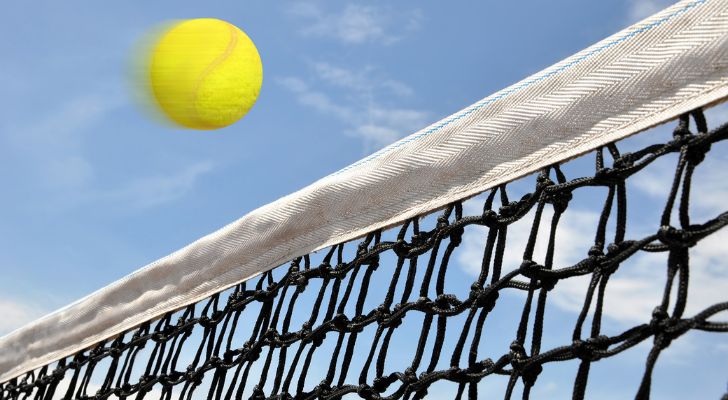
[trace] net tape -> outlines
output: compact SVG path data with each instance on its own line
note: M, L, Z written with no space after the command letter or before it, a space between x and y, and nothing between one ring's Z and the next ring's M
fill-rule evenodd
M728 333L728 323L708 320L728 308L728 301L712 305L691 316L684 315L688 295L689 249L728 224L728 210L701 224L692 223L688 207L693 174L714 143L728 139L728 123L709 132L701 109L681 117L670 141L622 154L614 143L596 150L596 167L594 175L568 180L557 164L541 171L532 192L515 201L509 199L505 184L485 194L482 214L465 216L462 201L451 204L438 215L433 230L422 230L419 217L402 224L394 241L382 240L382 231L373 232L360 241L351 259L347 259L347 244L335 245L324 252L320 263L314 264L310 255L295 259L286 267L264 273L255 283L245 282L228 291L145 324L125 334L0 385L1 399L35 399L68 398L89 399L158 397L164 399L178 398L241 399L245 394L254 399L337 399L349 394L366 399L423 399L433 383L445 380L458 385L451 397L478 399L478 382L494 374L508 377L504 398L511 398L520 380L523 399L528 398L545 364L573 360L578 362L572 398L584 399L591 364L623 352L652 338L653 342L635 398L649 399L653 369L660 353L677 338L692 330ZM639 252L668 253L663 299L654 309L651 320L612 336L601 333L607 282L626 260ZM659 224L652 234L638 239L626 239L627 209L626 180L665 155L679 153L671 188ZM607 189L593 244L580 262L569 266L553 265L557 226L576 190L598 186ZM589 275L590 281L574 328L572 342L542 351L544 321L548 294L564 280ZM485 337L484 325L504 289L524 291L526 296L513 342L499 357L481 358L478 348ZM447 266L467 229L477 226L488 228L480 272L466 293L453 294L444 291ZM418 312L423 318L416 349L406 369L390 371L392 339L399 326ZM521 265L506 273L503 263L508 227L536 210ZM547 251L542 265L533 260L534 246L545 207L553 207ZM297 328L292 321L298 297L318 285L308 319ZM442 352L450 317L465 316L463 327L447 356ZM373 300L367 296L379 282L371 278L377 269L385 269L391 278L382 297ZM356 380L351 380L351 360L357 355L365 360ZM310 383L310 370L323 367L323 380ZM315 352L325 352L326 365L311 363ZM375 330L367 344L357 340L368 327ZM240 339L235 332L249 325L249 337ZM188 364L181 362L185 349L195 352ZM393 254L394 264L381 263L385 254ZM606 237L610 220L614 227L611 241ZM436 368L446 356L450 368ZM690 114L699 133L690 132ZM678 226L671 225L673 212L677 215ZM372 300L381 304L365 308ZM328 341L332 350L321 350ZM133 370L142 371L135 380Z

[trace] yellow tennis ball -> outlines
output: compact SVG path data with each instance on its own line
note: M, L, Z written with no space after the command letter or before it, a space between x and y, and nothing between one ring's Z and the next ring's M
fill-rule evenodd
M242 30L227 22L216 19L207 18L187 20L175 23L164 32L153 47L149 64L148 79L153 96L164 114L177 124L188 128L206 130L221 128L232 124L244 116L256 102L262 84L263 72L259 54L253 42Z

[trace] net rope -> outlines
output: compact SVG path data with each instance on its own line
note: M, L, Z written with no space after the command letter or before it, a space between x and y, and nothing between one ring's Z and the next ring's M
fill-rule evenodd
M715 143L728 139L728 123L709 132L701 109L680 117L671 140L622 154L614 143L596 150L594 174L569 180L558 164L545 169L538 175L531 193L512 201L504 184L482 195L482 213L467 216L460 201L438 213L433 230L423 230L418 217L398 226L394 240L384 240L382 231L369 233L351 252L352 243L335 245L323 252L319 263L310 254L197 304L193 304L65 359L0 384L0 398L7 399L207 398L212 399L335 399L350 396L366 399L423 399L433 383L446 380L455 384L451 398L479 398L479 382L497 374L508 378L503 398L512 398L520 381L522 398L528 398L546 364L573 360L578 363L572 391L573 399L584 399L592 364L626 351L643 342L652 342L634 398L649 399L653 372L659 356L674 340L692 330L728 334L728 323L709 319L728 309L728 302L716 303L691 316L685 316L690 268L689 249L728 224L728 210L702 223L693 223L689 210L693 174ZM664 292L650 319L612 336L603 333L603 309L608 281L629 258L640 252L667 253ZM627 179L667 154L678 154L674 177L660 220L651 234L637 239L627 239ZM580 261L570 266L554 265L557 226L575 191L592 187L607 189L592 246ZM570 342L548 349L542 348L547 300L551 291L567 279L589 276L589 282ZM485 325L504 289L522 291L525 299L516 330L511 344L500 356L483 358L480 348L488 333ZM466 292L455 294L444 290L448 266L466 231L477 226L487 229L479 273ZM422 316L414 353L401 370L391 370L392 342L399 326L414 315ZM503 266L508 226L532 214L533 219L521 265L507 271ZM540 224L550 224L546 255L540 264L533 257ZM301 311L307 316L296 326L293 315L301 295L312 292L313 301ZM464 319L461 330L447 336L449 320L457 315ZM324 379L310 383L311 369L320 369ZM386 270L387 281L373 277L376 270ZM327 363L313 362L315 353L323 352ZM554 210L550 220L542 217L547 206ZM354 372L355 355L364 361ZM376 286L384 296L371 299ZM182 362L184 351L190 352L189 362ZM236 332L247 329L250 333L241 338ZM395 262L384 263L386 253Z

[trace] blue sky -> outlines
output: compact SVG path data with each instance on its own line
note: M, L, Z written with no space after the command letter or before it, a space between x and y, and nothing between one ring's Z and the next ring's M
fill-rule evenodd
M386 145L566 57L671 3L657 0L609 1L556 0L513 2L444 2L438 1L356 2L310 1L288 2L244 1L189 2L95 2L5 1L0 26L0 83L5 95L0 98L0 178L5 183L0 203L0 293L0 335L87 294L281 196L294 191ZM256 44L264 63L264 81L260 98L250 113L236 125L214 132L185 131L161 124L142 110L134 99L129 73L135 48L148 30L169 19L209 17L222 18L244 29ZM564 313L570 312L568 296L562 299ZM463 270L468 272L468 259L462 259ZM588 222L591 215L576 216Z

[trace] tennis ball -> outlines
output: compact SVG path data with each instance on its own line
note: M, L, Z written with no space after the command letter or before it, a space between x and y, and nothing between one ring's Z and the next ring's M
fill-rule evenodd
M263 73L261 60L255 45L245 33L234 25L218 19L205 18L180 21L172 24L160 35L156 44L152 46L148 69L149 86L154 99L164 115L177 124L190 129L209 130L221 128L235 123L249 111L257 100L262 83Z

